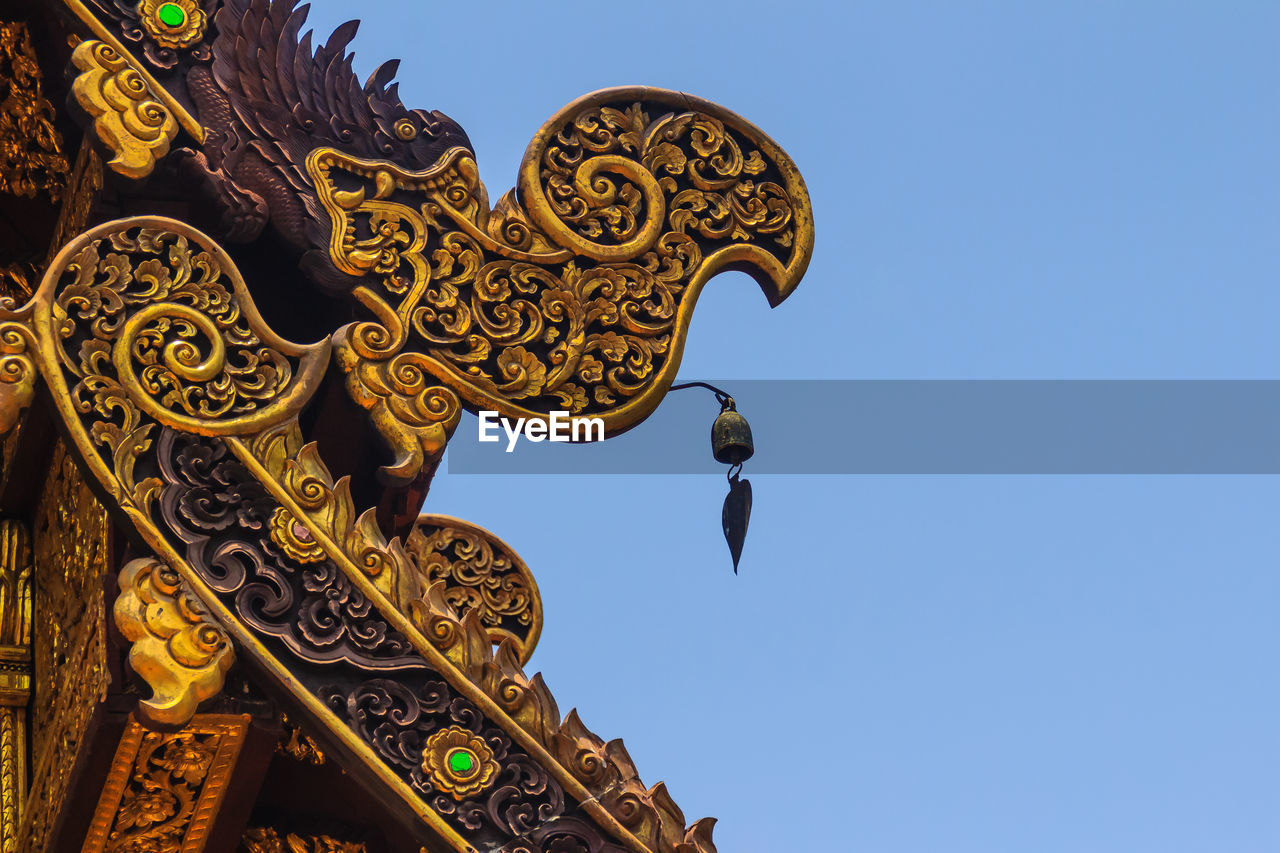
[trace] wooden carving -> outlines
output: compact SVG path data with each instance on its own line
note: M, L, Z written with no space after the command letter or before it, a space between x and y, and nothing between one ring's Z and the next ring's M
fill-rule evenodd
M491 205L465 132L445 114L403 106L388 63L361 84L351 70L352 23L313 49L302 8L287 0L62 0L84 34L73 54L73 93L111 171L109 185L133 215L94 223L60 247L30 302L0 304L0 429L18 422L42 380L82 468L95 479L117 521L151 552L123 569L114 615L137 670L156 691L140 710L171 728L188 725L201 702L216 697L231 660L243 661L335 761L441 846L459 850L711 853L710 820L689 825L662 785L645 788L620 741L604 742L558 706L541 678L522 672L541 628L541 602L529 569L497 537L455 518L414 517L463 407L539 419L556 410L602 418L610 435L640 423L658 404L675 376L698 293L722 269L748 270L775 306L797 287L813 248L812 210L798 168L770 138L735 113L681 93L638 87L601 91L572 102L534 133L512 189ZM136 750L118 761L115 802L158 773ZM94 821L98 849L109 849L132 825L104 799ZM367 424L386 446L380 460L346 454L330 436L358 434ZM164 215L150 194L160 183L190 202L186 218ZM264 849L308 843L299 836L258 828L244 842ZM331 387L350 402L345 409L324 396Z

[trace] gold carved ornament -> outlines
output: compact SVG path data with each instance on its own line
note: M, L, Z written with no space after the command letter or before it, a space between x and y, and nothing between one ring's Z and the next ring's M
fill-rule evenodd
M208 21L208 17L198 0L142 0L138 5L138 15L144 29L153 41L163 47L176 50L187 48L199 42L204 38Z
M575 709L562 719L556 702L540 673L529 678L522 670L515 643L508 638L494 649L478 613L472 610L460 617L446 599L447 584L438 581L411 608L413 623L447 661L475 684L544 751L547 761L566 770L571 780L568 789L582 792L583 807L593 818L623 839L635 839L635 849L679 853L716 853L711 833L715 818L700 819L686 828L684 815L662 782L646 789L621 739L605 742L583 725Z
M0 191L19 196L32 197L43 191L55 202L59 199L67 183L70 167L63 150L63 140L54 125L54 108L42 93L42 74L26 25L20 22L0 22L0 91L7 93L0 105Z
M101 224L72 241L55 258L34 301L33 325L39 341L40 370L50 383L55 405L68 425L91 419L89 446L79 448L125 511L146 514L160 484L156 478L135 479L133 469L137 456L151 444L156 424L202 435L246 435L293 416L315 391L325 370L329 348L327 341L301 347L277 337L262 320L234 263L212 240L186 224L159 217L140 217Z
M812 250L812 219L799 174L768 138L725 110L673 93L627 90L588 97L567 109L535 138L520 179L523 209L509 193L491 213L466 152L453 151L430 174L406 175L388 164L361 165L321 150L308 161L309 169L326 157L320 195L342 236L335 254L382 277L384 296L367 287L356 292L377 319L335 332L335 356L355 397L410 449L399 474L408 478L439 450L456 420L457 396L522 417L560 407L605 418L612 432L636 422L653 408L674 376L696 293L713 273L728 266L751 266L775 303L794 288ZM134 481L131 461L150 441L155 421L186 432L220 435L287 511L272 523L272 534L302 552L318 543L430 662L461 678L457 686L546 765L596 820L635 849L711 850L708 820L688 827L662 785L644 789L619 742L602 743L571 714L562 721L542 678L524 676L518 644L506 637L495 651L478 609L458 617L440 580L424 590L402 546L385 540L341 499L342 480L318 491L298 485L323 476L318 456L309 462L292 418L318 381L307 372L322 346L294 347L269 335L229 261L200 233L169 220L139 219L102 225L63 250L35 302L42 369L86 459L139 530L208 604L213 598L154 528L149 509L155 483ZM255 656L270 657L226 611L209 606ZM429 198L416 209L391 198L406 187ZM228 370L228 352L258 354L259 363ZM234 293L234 319L221 325L205 305L221 310ZM550 216L572 221L573 239L540 221ZM429 260L423 253L429 233L440 235ZM331 716L311 700L307 709L332 725ZM652 103L689 112L649 114ZM618 108L606 104L622 96L644 98ZM363 745L339 731L339 738L360 755ZM189 262L201 250L217 269ZM531 167L547 188L529 190ZM253 349L263 341L283 362ZM88 343L65 348L73 332ZM226 274L235 287L213 287ZM65 272L72 285L55 290ZM372 186L351 189L356 177Z
M135 460L155 442L159 427L220 437L297 519L306 519L311 536L322 539L348 575L358 575L367 596L376 577L394 595L396 578L414 581L409 561L398 544L382 538L371 513L353 514L348 490L343 501L316 492L313 483L318 457L297 466L301 448L285 439L298 437L296 414L314 392L328 360L329 342L300 347L277 337L264 325L239 274L225 253L206 236L182 223L154 217L141 217L102 224L70 242L54 260L33 300L39 367L80 457L128 522L199 600L198 604L224 628L240 653L251 655L352 753L456 849L470 849L464 840L372 753L369 747L302 686L251 630L228 610L156 525L153 509L160 480L135 473ZM191 624L169 635L174 625L136 624L134 634L155 647L161 678L198 676L203 670L173 666L173 643ZM145 623L163 598L149 581L124 604L122 622ZM262 448L267 459L285 467L271 474L249 449ZM342 544L332 543L314 519L326 518ZM198 653L201 645L192 642L180 649ZM125 583L142 581L141 571ZM388 607L381 591L374 598ZM181 598L181 588L165 595Z
M114 757L82 848L83 853L201 853L223 797L250 724L249 716L198 715L179 731L169 732L152 731L133 719L128 723Z
M360 160L330 148L315 149L306 165L331 224L330 258L339 270L380 280L380 287L358 286L354 294L378 319L340 329L334 347L353 394L368 409L404 397L387 378L408 366L420 395L428 374L476 408L496 410L509 417L540 418L555 410L602 418L608 435L637 424L654 409L674 378L697 296L708 279L725 268L744 269L757 278L773 305L793 291L809 262L813 238L811 205L799 171L777 144L740 117L714 104L665 90L629 88L594 93L564 108L535 135L521 165L517 192L507 193L491 211L471 153L455 147L428 170L412 173L386 161Z
M427 740L422 761L423 769L434 788L444 792L460 801L494 785L500 768L488 744L480 737L458 726L450 726L434 733Z
M134 63L115 47L102 41L86 40L77 45L71 61L82 73L74 79L72 90L76 101L94 121L94 131L99 139L114 155L108 164L113 171L130 178L141 178L151 173L157 161L165 156L179 129L177 120Z
M368 847L362 842L346 841L323 835L307 835L289 832L283 834L271 827L252 827L247 829L241 840L245 853L368 853Z
M463 520L443 515L424 515L419 517L405 543L408 555L415 565L424 589L438 582L444 582L444 598L458 613L477 612L492 644L500 644L505 638L515 642L522 663L527 663L537 643L542 627L542 602L532 572L515 551L487 530Z
M148 721L156 724L181 725L191 718L200 702L221 692L225 674L236 658L229 639L177 573L154 557L132 560L121 570L119 578L120 594L115 603L113 613L117 627L132 644L128 658L131 668L152 687L153 697L139 703L139 712Z
M62 4L87 28L94 38L81 43L73 53L72 62L82 73L73 82L72 91L77 101L94 121L94 133L106 148L115 155L108 165L119 174L136 179L150 174L158 160L164 157L180 126L197 142L204 142L206 130L186 108L137 61L117 36L80 0L61 0ZM161 11L164 2L152 6L151 0L143 0L140 6L152 11L141 16L144 29L158 42L193 43L204 35L208 18L198 0L174 0L171 4L183 11L183 21L170 27Z
M682 853L711 853L710 818L685 829L683 816L661 784L645 789L620 740L605 744L584 727L574 712L562 721L556 703L539 674L529 679L521 670L521 653L514 639L505 636L496 649L478 608L459 616L447 598L450 582L436 579L423 591L425 576L397 540L387 541L372 520L371 511L355 516L346 477L335 481L320 460L314 444L303 444L295 420L251 438L231 436L224 438L240 460L288 511L290 541L283 535L284 521L277 520L269 533L277 544L316 542L378 607L391 625L406 635L439 671L462 677L455 685L505 727L523 747L538 756L602 827L631 842L632 850L659 852L659 838L678 840ZM331 729L357 755L368 751L334 720ZM250 653L268 655L249 634L237 641ZM313 715L325 720L327 711L299 695ZM431 820L431 812L421 812L425 819L449 838L447 827ZM382 777L398 792L403 786L396 778ZM377 770L377 761L370 756L365 759ZM435 760L448 759L446 749ZM428 775L435 765L423 764Z
M325 765L327 758L315 741L298 726L286 715L282 715L281 722L283 730L282 735L276 746L276 752L286 755L296 761L309 763L316 766Z
M10 853L18 849L20 826L27 796L28 776L28 755L27 707L31 693L31 647L32 619L31 598L32 566L30 536L23 522L12 519L0 520L0 850Z
M53 825L61 813L70 788L72 771L86 737L94 711L105 697L110 678L107 667L105 610L102 580L108 565L110 525L106 514L61 440L55 446L33 525L35 573L32 594L34 646L34 693L30 716L32 765L31 788L22 821L17 850L44 853Z
M135 457L150 446L157 423L198 432L251 432L274 419L290 417L305 401L323 373L328 352L327 343L299 348L272 335L258 315L231 260L204 236L178 222L143 218L100 226L72 241L57 257L30 307L43 373L50 378L53 400L87 464L140 531L152 530L147 515L160 480L133 477ZM216 693L233 658L228 640L178 574L156 560L126 566L114 614L123 634L134 642L130 662L156 692L141 708L153 721L180 725L202 700Z

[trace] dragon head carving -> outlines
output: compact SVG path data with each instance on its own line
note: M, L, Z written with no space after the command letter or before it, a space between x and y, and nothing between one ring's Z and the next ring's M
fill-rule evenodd
M288 0L225 0L203 41L157 72L176 108L188 103L202 143L169 153L167 160L198 185L220 215L212 233L245 258L290 255L322 297L311 314L329 318L333 355L351 397L369 414L393 456L380 470L384 485L404 489L433 469L463 407L496 410L510 417L540 418L555 410L603 419L607 435L625 430L652 412L674 377L697 296L708 279L723 269L744 269L757 279L774 306L794 289L808 264L813 238L811 206L799 171L777 144L744 119L714 104L674 91L633 87L596 92L571 103L537 130L520 165L515 188L491 205L464 130L441 113L406 109L392 80L396 63L383 64L363 85L355 77L347 47L357 28L352 21L313 51L310 33L300 37L307 10ZM89 69L77 83L79 93L109 76ZM334 299L349 307L321 309Z
M349 395L370 417L392 452L380 475L383 485L400 489L420 482L435 466L463 408L496 410L509 417L540 418L555 410L603 419L607 435L625 430L651 413L673 380L697 297L705 282L722 269L746 270L758 280L772 305L784 300L803 276L813 246L812 212L805 186L793 162L766 134L726 109L682 93L636 86L586 95L560 111L536 132L519 167L515 188L491 205L464 130L440 112L407 109L392 81L397 64L384 64L362 85L355 76L347 47L357 28L352 21L316 49L302 32L307 10L290 0L226 0L211 14L209 31L185 47L135 51L159 85L154 108L182 113L199 143L174 150L155 142L153 155L197 185L218 216L209 229L241 263L250 292L256 275L279 283L288 264L295 264L321 298L299 313L293 296L286 314L320 317L312 332L327 335ZM111 81L131 71L96 68L89 44L80 46L75 92L85 106L109 100ZM93 0L119 20L149 7ZM126 31L144 35L160 25L144 21Z

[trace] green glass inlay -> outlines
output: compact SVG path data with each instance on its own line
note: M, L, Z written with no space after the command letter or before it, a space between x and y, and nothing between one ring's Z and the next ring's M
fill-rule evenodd
M451 753L448 757L448 764L450 771L459 775L463 775L471 772L475 766L475 757L468 751L459 749Z
M174 3L165 3L158 8L158 16L161 23L170 28L176 28L182 26L186 20L186 13L181 7Z

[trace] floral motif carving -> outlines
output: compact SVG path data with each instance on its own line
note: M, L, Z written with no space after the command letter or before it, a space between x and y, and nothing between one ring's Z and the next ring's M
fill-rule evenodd
M539 673L530 678L521 669L514 642L507 639L495 651L487 641L480 618L473 611L461 619L446 600L446 584L438 581L412 610L421 632L515 721L545 747L550 755L590 792L594 800L582 804L585 811L606 824L614 821L653 852L679 849L681 853L715 853L710 833L714 820L708 818L685 828L684 816L661 782L647 790L620 739L606 743L585 728L575 710L562 720L555 700Z
M491 786L499 768L492 751L483 739L457 725L438 730L427 739L422 761L422 768L433 787L449 794L459 801Z
M204 37L209 18L197 0L143 0L137 6L137 14L146 33L158 46L172 51L188 48L200 42Z
M41 191L57 202L65 188L70 170L70 165L63 151L63 140L54 125L54 108L42 92L42 75L26 25L19 22L0 22L0 90L6 93L0 105L0 191L33 198Z
M148 535L155 546L178 547L188 567L238 624L271 647L255 646L255 655L282 655L292 673L307 673L307 687L407 789L422 797L451 831L501 844L557 824L567 832L576 809L611 835L658 850L673 839L691 837L663 787L641 787L620 746L602 746L571 717L564 721L540 676L527 677L520 668L522 650L508 637L494 649L480 610L456 613L440 580L429 588L402 547L381 537L369 512L357 515L344 483L329 476L313 445L303 444L290 410L315 387L301 382L304 360L322 353L271 340L258 324L242 282L162 303L146 302L148 291L170 293L164 272L194 246L218 260L217 250L200 233L163 220L127 220L98 227L65 249L36 299L42 370L73 384L63 412L102 448L110 492L138 525L163 524ZM161 352L152 363L173 370L163 355L185 370L205 370L210 337L184 348L203 329L192 320L188 337L142 339L151 306L186 308L197 303L216 314L227 302L207 294L235 299L235 319L216 330L241 328L289 356L294 378L273 397L245 394L240 408L200 410L198 401L211 393L203 373L191 380L198 393L166 399L162 385L141 386L138 353ZM423 763L426 738L453 724L482 736L500 767L492 788L459 801L430 782ZM438 703L434 686L451 680L478 688L487 710ZM279 539L286 517L295 550L304 544L300 529L323 546L324 560L300 561ZM411 613L415 630L396 619L391 607ZM603 850L604 836L597 833L588 847ZM433 677L441 666L456 670L438 681ZM431 647L439 662L425 659Z
M155 558L142 558L130 562L120 572L119 583L121 592L114 605L114 622L124 636L133 643L129 653L129 665L152 686L153 698L140 702L139 711L151 722L168 725L182 725L191 718L200 702L217 694L222 688L224 677L235 658L230 640L177 573Z
M135 477L136 460L149 448L156 422L202 432L249 432L288 417L304 403L324 372L328 343L302 347L283 341L263 324L233 263L220 248L190 226L163 218L139 218L106 223L78 237L60 252L40 289L34 321L44 375L66 377L72 413L94 414L90 434L124 487L122 505L146 512L160 482L153 477Z
M275 412L298 406L309 382L316 381L326 347L296 347L271 334L248 301L245 286L231 260L203 234L174 220L140 218L104 224L76 240L62 253L53 273L59 277L50 319L67 361L81 381L73 392L81 406L93 408L128 406L133 410L125 422L134 425L141 410L163 423L185 426L196 431L249 431L263 424ZM123 430L111 430L115 445L124 440Z
M56 443L33 526L35 572L32 593L34 637L34 692L31 717L32 783L20 830L18 849L43 853L52 827L70 789L75 761L97 704L104 697L110 679L106 662L105 604L102 584L108 560L110 526L104 508L99 504L62 442Z
M291 520L290 535L298 540L297 548L309 556L327 540L340 553L346 556L390 596L397 596L398 557L377 526L372 510L357 515L350 490L350 477L334 479L320 457L317 445L312 442L304 443L296 420L258 435L244 451L264 468L259 476L278 485L297 508L298 514L285 510ZM282 520L286 515L276 512Z
M774 302L784 299L806 266L812 237L807 197L792 163L766 136L722 108L654 90L621 90L595 95L563 110L536 135L520 171L519 195L507 194L492 211L469 151L454 147L432 168L416 172L323 147L312 150L306 166L328 217L329 255L336 269L365 281L352 292L379 320L357 328L377 346L339 342L340 363L350 374L412 354L415 376L428 372L473 404L531 417L557 410L604 417L610 432L625 428L652 410L673 373L694 302L705 281L726 265L753 269ZM348 386L372 387L364 378Z
M516 553L491 533L467 522L445 516L424 515L419 518L405 543L407 553L420 574L424 589L440 581L445 583L443 595L448 604L461 615L476 610L492 642L496 644L509 637L517 644L522 662L527 662L536 644L542 625L541 600L532 573Z
M219 806L249 726L249 717L200 715L178 732L150 731L135 720L130 722L121 738L83 846L84 853L160 853L202 850L213 818Z
M100 20L112 22L111 29L125 48L159 74L166 75L179 70L179 63L186 59L191 63L207 63L212 56L210 45L204 38L208 35L212 9L218 0L147 0L83 0ZM167 2L173 2L183 13L181 22L169 10L161 17L159 8ZM164 18L177 23L171 26Z
M310 563L325 559L323 545L316 540L305 525L284 507L278 507L273 514L270 523L270 536L275 545L281 549L287 556L300 563Z
M261 467L256 474L265 483L275 484L285 499L291 501L296 510L281 507L272 514L272 539L290 541L287 551L292 548L308 559L325 552L325 542L332 553L343 555L384 594L401 609L421 595L423 588L398 542L389 542L378 526L372 508L357 514L350 490L350 477L335 480L321 458L316 443L304 442L296 420L255 436L251 443L238 445L242 455ZM284 518L290 519L287 537L284 529Z
M319 687L319 694L327 706L371 745L376 755L398 773L447 823L461 831L478 847L499 846L562 816L567 806L563 789L540 764L515 745L509 735L480 713L474 704L456 694L446 683L431 676L390 679L366 679L347 688L335 684ZM476 770L463 779L445 768L449 754L461 746L475 751ZM464 734L442 734L453 729Z
M277 546L268 530L280 506L222 440L186 435L164 430L158 443L160 473L165 485L159 496L161 514L170 531L188 543L186 557L213 592L223 598L233 614L256 631L279 642L305 662L322 665L345 662L373 672L426 668L405 637L390 626L374 605L328 555L318 561L299 561Z
M361 595L332 558L302 565L273 544L266 529L278 506L239 458L226 449L227 439L176 434L166 430L157 444L164 486L159 501L167 527L188 544L187 560L231 612L265 637L281 641L280 650L301 682L354 733L368 749L455 830L502 843L563 813L564 789L502 727L454 690L386 619L373 601ZM498 766L490 788L467 793L461 801L430 780L430 765L424 762L427 738L450 725L476 733L484 742L474 750L479 759L486 748ZM314 507L328 506L334 489L309 489L321 480L294 480L286 494L306 493ZM264 450L289 446L287 433L265 443ZM327 537L341 541L341 527L329 527ZM277 483L290 479L285 469ZM395 678L374 675L380 669Z
M251 445L254 457L266 460L257 479L222 443L240 441L165 433L158 445L165 488L160 501L172 530L189 543L188 560L244 621L273 637L287 637L286 646L306 661L335 663L346 659L366 670L394 662L396 679L365 677L350 686L320 678L308 682L327 706L445 819L475 838L481 827L468 817L471 799L460 804L431 781L423 744L442 727L456 726L480 733L506 775L509 760L516 760L509 734L498 728L476 729L483 717L471 703L456 704L445 682L432 679L426 660L416 656L406 639L389 629L370 600L354 596L345 575L328 560L299 565L273 546L267 528L278 507L258 483L274 482L281 495L303 496L315 512L307 516L308 529L329 539L326 553L358 553L362 537L356 535L344 491L315 460L292 466L303 454L296 431L280 428ZM447 582L437 581L409 610L423 636L588 791L595 801L582 806L595 819L650 840L656 853L659 839L685 838L684 819L661 785L645 790L619 741L607 745L584 728L575 713L562 722L555 701L539 676L524 675L515 643L507 637L494 651L479 612L470 611L460 618L446 598ZM494 840L563 821L563 792L537 806L538 798L551 796L553 782L545 773L528 793L536 802L486 824ZM380 571L405 572L394 543L381 546L389 562ZM296 625L275 624L261 615L274 612L299 614ZM378 647L404 655L385 664L372 656ZM319 633L312 614L323 614L333 627ZM535 772L536 762L519 758L520 774ZM592 850L605 843L593 834ZM495 737L508 745L498 751ZM326 638L345 637L345 645ZM688 848L707 853L712 847Z

